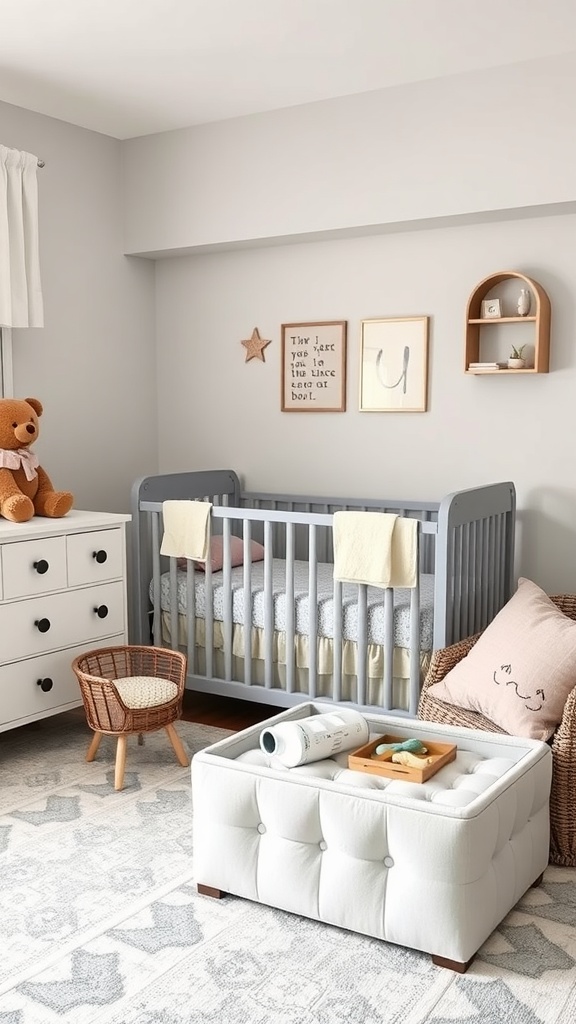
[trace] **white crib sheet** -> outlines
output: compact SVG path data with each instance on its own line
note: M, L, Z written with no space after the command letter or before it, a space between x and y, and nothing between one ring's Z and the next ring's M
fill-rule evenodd
M318 636L333 637L333 564L318 563L317 584ZM298 635L307 635L309 631L309 599L308 590L309 564L305 561L294 561L295 630ZM432 650L434 575L423 575L420 579L420 648L421 652ZM400 588L394 590L394 646L404 648L410 647L410 590ZM384 644L384 591L374 587L368 587L368 643ZM273 589L274 629L283 632L286 627L285 560L273 558ZM358 641L358 626L357 586L343 583L343 639ZM252 563L251 589L252 593L252 626L264 627L264 562ZM234 624L244 624L243 566L239 566L231 570L231 584L233 593L232 616ZM223 571L212 573L214 617L216 621L223 621L224 592ZM204 572L195 571L196 618L204 618L206 605ZM186 615L186 570L177 570L178 613ZM170 573L163 573L161 579L161 609L170 612ZM150 598L153 604L153 587L150 583Z

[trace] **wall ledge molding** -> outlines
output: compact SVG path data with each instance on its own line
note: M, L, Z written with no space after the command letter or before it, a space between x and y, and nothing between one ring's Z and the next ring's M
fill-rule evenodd
M129 251L124 254L153 260L225 252L356 238L369 236L434 230L441 228L493 223L542 217L572 215L576 214L576 200L563 202L549 203L534 206L512 207L496 210L489 210L386 223L360 225L265 237L225 240L218 242L144 251Z

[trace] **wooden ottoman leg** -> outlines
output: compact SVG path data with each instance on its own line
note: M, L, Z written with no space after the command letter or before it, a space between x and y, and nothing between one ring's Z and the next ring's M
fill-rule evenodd
M449 969L461 974L465 973L473 962L475 955L466 962L462 962L431 954L431 958L433 963L437 966Z
M95 731L89 746L86 756L86 762L92 762L95 757L101 741L103 734L100 732Z
M126 761L127 745L127 734L118 735L115 768L115 775L114 786L115 790L122 790L123 784Z
M178 760L181 765L185 767L189 765L189 761L179 736L172 724L164 726L171 744L176 754Z
M199 894L208 896L219 899L226 895L223 890L199 883L197 885L197 890Z
M532 884L531 887L534 888L538 887L542 884L544 877L544 873L541 873Z

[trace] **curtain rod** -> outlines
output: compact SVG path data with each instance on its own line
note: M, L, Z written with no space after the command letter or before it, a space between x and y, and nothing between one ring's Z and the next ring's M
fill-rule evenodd
M39 158L37 160L37 164L39 168L43 168L45 165L45 161Z

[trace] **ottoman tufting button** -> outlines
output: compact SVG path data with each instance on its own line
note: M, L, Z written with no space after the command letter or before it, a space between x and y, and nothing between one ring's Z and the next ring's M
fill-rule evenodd
M327 845L326 841L322 840L318 844L321 851L325 851L327 849Z
M262 835L266 833L266 828L264 824L263 823L259 823L257 827L257 829L258 833Z
M392 868L394 865L394 861L392 857L390 856L386 856L383 862L385 867L388 868Z

